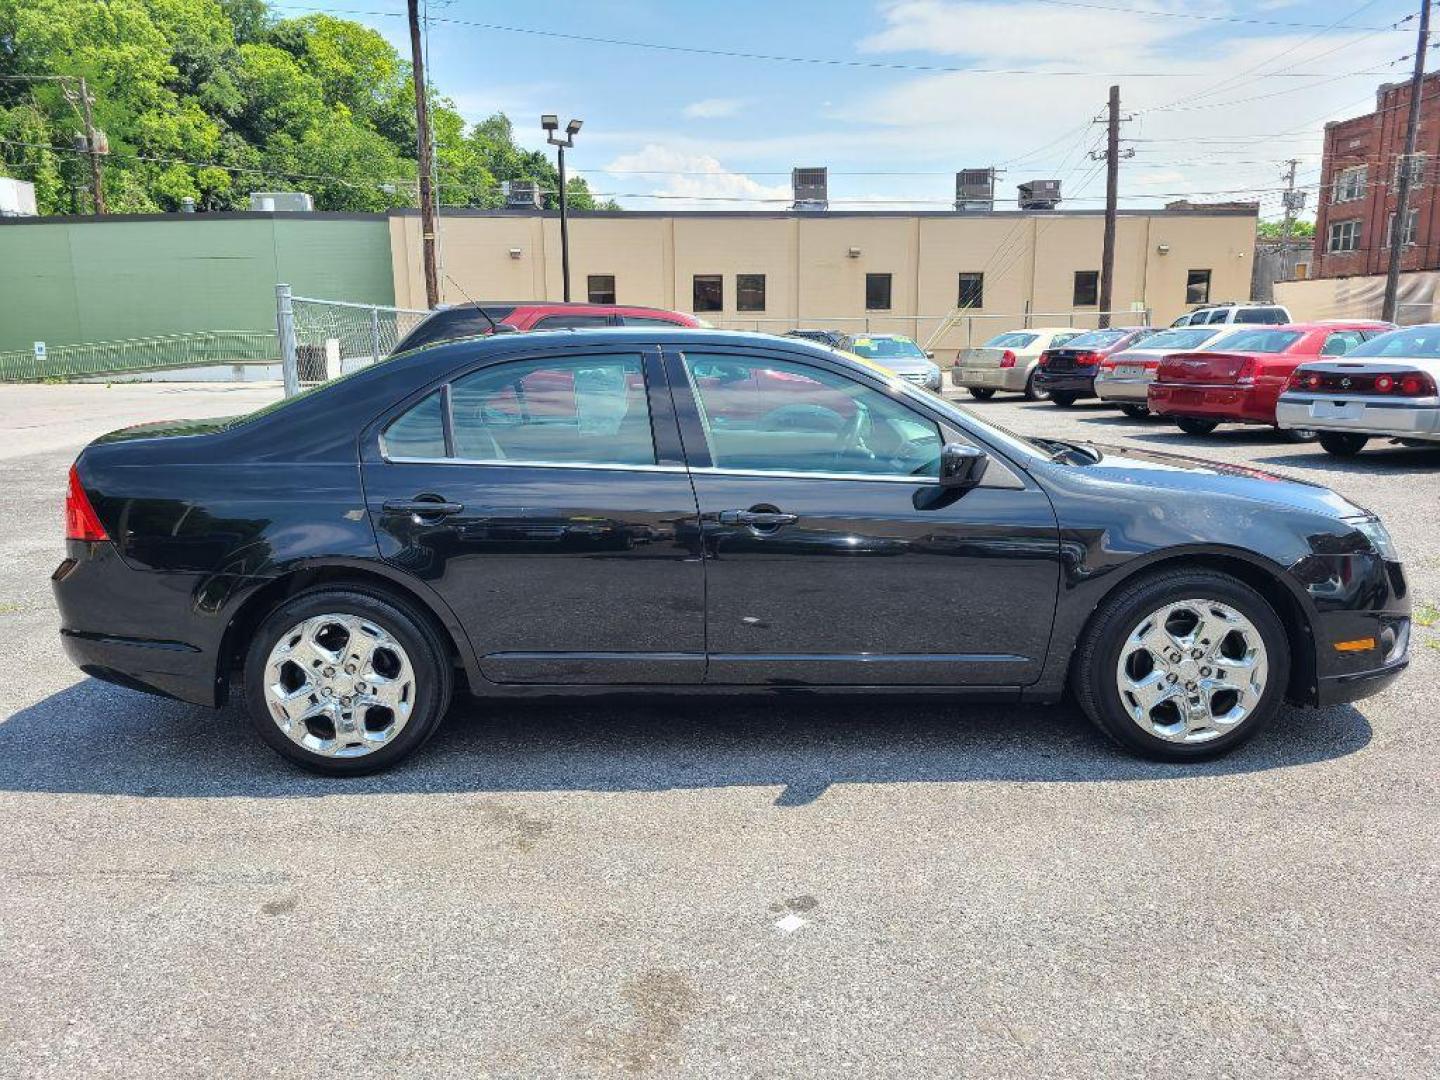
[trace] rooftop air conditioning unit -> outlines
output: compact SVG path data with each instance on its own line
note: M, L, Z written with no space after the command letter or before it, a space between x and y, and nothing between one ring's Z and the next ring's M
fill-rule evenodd
M989 168L981 169L964 169L956 173L955 206L956 211L975 211L988 212L994 209L994 170Z
M1035 180L1018 185L1018 205L1021 210L1055 210L1061 200L1059 179Z
M310 194L301 192L251 192L250 197L250 211L279 212L314 212L313 198Z
M513 209L524 209L533 210L543 208L542 195L538 185L532 178L504 181L505 207Z
M828 209L828 188L827 169L823 167L816 168L796 168L792 170L793 209L807 211L824 211Z
M0 177L0 217L37 217L37 207L34 183L9 177Z

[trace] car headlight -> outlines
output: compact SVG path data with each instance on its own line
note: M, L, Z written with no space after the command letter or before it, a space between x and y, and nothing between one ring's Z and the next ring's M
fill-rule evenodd
M1366 537L1374 551L1387 561L1399 562L1400 558L1398 550L1390 534L1378 518L1369 517L1358 519L1353 519L1348 522L1359 532Z

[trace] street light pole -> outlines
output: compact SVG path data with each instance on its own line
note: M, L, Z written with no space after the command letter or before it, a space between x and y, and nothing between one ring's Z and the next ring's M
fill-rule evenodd
M565 150L574 146L574 136L580 131L583 121L573 119L567 124L565 139L556 137L559 117L555 114L544 114L541 118L542 127L547 133L547 142L558 147L558 167L563 299L567 303L571 298L568 225L567 183L565 163Z

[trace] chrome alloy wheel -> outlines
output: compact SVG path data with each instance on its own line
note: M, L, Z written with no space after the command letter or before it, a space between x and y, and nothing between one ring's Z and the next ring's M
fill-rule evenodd
M409 658L399 641L371 620L348 614L320 614L295 625L282 635L270 653L265 666L265 700L274 722L287 737L306 750L329 757L347 758L365 756L389 744L405 728L416 699L415 675Z
M1125 640L1117 666L1117 684L1124 709L1144 732L1170 742L1193 744L1211 741L1238 727L1257 707L1264 692L1268 673L1268 659L1264 642L1256 626L1236 609L1217 601L1197 598L1168 603L1142 619Z

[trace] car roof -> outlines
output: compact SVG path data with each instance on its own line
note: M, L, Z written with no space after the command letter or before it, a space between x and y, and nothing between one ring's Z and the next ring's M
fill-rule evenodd
M1236 330L1243 329L1286 330L1308 332L1324 330L1366 330L1373 329L1388 330L1392 328L1388 323L1376 320L1327 320L1308 322L1296 322L1281 324L1241 324L1236 326Z

